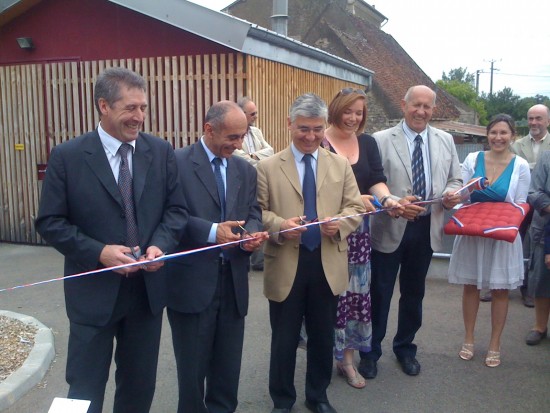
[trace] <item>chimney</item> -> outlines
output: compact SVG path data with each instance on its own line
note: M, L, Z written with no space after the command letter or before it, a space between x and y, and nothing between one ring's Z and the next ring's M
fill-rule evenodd
M287 36L288 16L288 0L273 0L273 14L271 17L272 26L272 30L282 35Z

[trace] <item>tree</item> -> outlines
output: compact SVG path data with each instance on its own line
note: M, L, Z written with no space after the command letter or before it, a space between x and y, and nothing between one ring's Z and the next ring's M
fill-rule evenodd
M484 93L483 92L481 97L485 102L485 106L487 110L487 114L489 119L493 116L499 113L505 113L510 115L515 119L522 119L525 115L526 112L522 114L518 114L519 103L520 99L519 95L515 95L511 88L506 87L490 96Z
M442 80L445 81L457 81L457 82L470 84L475 87L475 75L472 73L468 73L466 68L458 67L460 68L451 69L448 76L444 71L442 74Z
M437 81L436 85L461 101L474 110L478 114L479 122L482 124L486 124L487 118L487 113L485 108L485 104L477 95L475 88L475 78L474 74L468 73L466 68L459 67L455 69L450 69L448 76L444 71L442 75L442 79Z

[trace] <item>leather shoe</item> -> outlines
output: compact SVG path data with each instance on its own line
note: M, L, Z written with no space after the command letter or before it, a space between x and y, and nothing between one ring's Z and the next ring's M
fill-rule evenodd
M532 297L527 295L522 295L522 301L524 306L530 308L534 308L535 305Z
M337 413L337 411L331 406L329 402L319 402L317 403L306 400L305 402L305 406L311 411L317 413Z
M538 345L543 339L547 337L547 330L543 331L545 332L540 332L536 330L532 330L527 334L526 339L526 344L529 345Z
M358 368L359 373L366 379L374 379L377 375L377 361L372 359L366 358L364 358L360 360L360 362Z
M287 408L273 408L271 412L272 413L290 413L291 409Z
M410 376L415 376L419 374L420 372L420 365L416 358L408 356L409 357L405 357L398 359L398 360L404 373Z

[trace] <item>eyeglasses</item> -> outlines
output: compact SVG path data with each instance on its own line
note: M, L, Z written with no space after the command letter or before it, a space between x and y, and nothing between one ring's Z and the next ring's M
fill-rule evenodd
M356 93L362 95L362 96L366 96L366 94L364 90L351 88L345 88L341 90L340 90L339 94L344 96L352 93Z
M255 112L249 113L249 116L255 116L259 113L257 111Z
M312 132L317 135L318 134L320 134L324 132L325 128L324 126L320 126L318 127L311 128L309 127L297 127L298 131L303 134L308 134L311 132Z

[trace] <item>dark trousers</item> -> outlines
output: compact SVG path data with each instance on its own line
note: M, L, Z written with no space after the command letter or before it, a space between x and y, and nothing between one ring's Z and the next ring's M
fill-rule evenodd
M152 316L143 277L138 276L133 278L123 278L114 312L110 321L105 327L99 327L70 323L66 379L70 387L68 397L77 399L92 400L88 413L102 413L105 388L108 380L115 338L117 343L115 353L116 371L115 375L116 387L113 413L148 413L154 396L162 319L162 313Z
M524 259L529 259L531 256L531 241L530 237L529 230L532 220L534 211L534 207L531 207L528 213L525 217L520 226L519 231L523 245L523 255ZM524 276L523 285L520 287L523 295L527 295L528 284L529 264L524 262Z
M301 247L296 277L289 295L283 302L269 301L270 319L272 331L269 383L270 394L276 408L291 408L297 399L294 380L297 347L303 318L308 336L306 382L306 399L312 402L328 402L326 390L330 383L332 374L332 353L334 342L334 329L338 296L334 296L326 280L321 261L321 249L319 248L312 252Z
M398 359L409 356L415 357L417 348L413 342L415 335L422 323L422 303L425 291L425 280L433 252L430 245L430 215L420 217L417 221L407 223L406 229L399 247L393 253L383 253L373 249L371 263L372 275L371 282L372 330L372 350L368 353L361 353L361 357L378 360L382 354L381 343L386 333L389 311L397 274L399 270L400 295L397 332L393 341L393 350Z
M217 288L211 303L203 312L187 314L168 309L167 312L172 331L173 344L177 366L179 391L178 413L227 413L235 411L238 403L237 395L241 364L245 319L238 314L230 265L220 262Z

